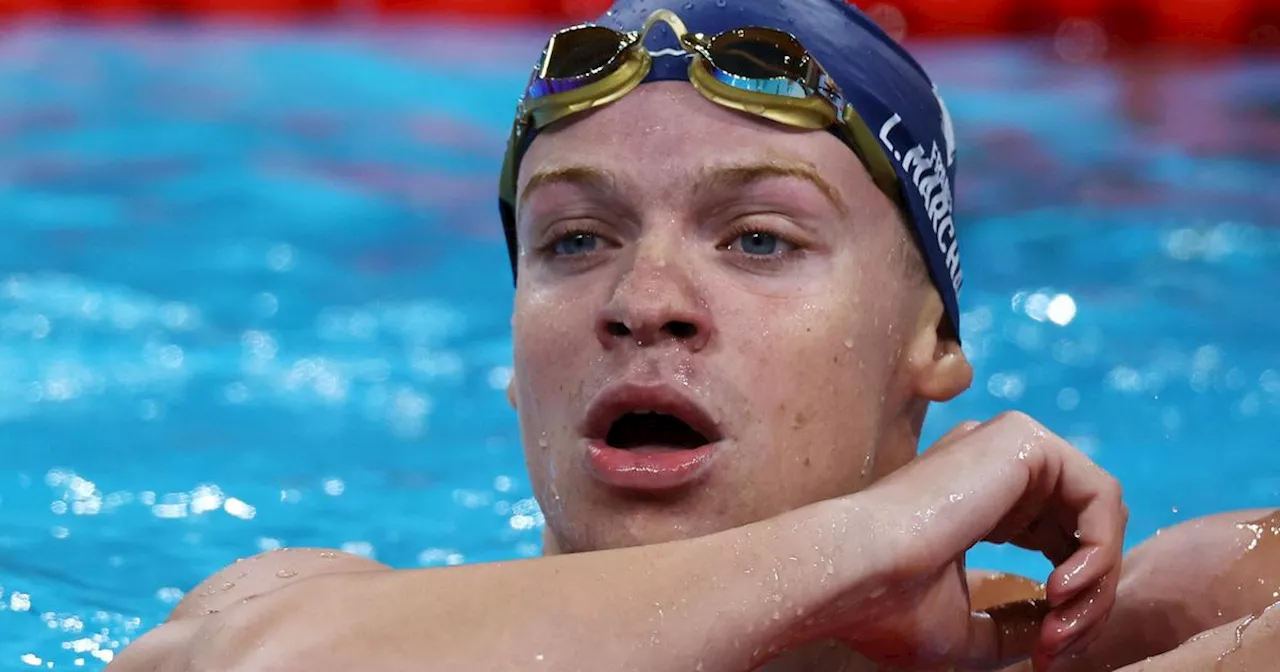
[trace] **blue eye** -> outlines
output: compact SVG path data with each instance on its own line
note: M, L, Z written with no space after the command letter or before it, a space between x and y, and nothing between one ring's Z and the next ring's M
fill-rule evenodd
M559 239L554 245L553 250L556 255L569 256L590 252L595 250L599 242L598 236L590 233L579 232L569 234Z
M790 250L790 245L777 236L769 233L758 231L750 231L739 235L735 242L743 253L752 256L769 256Z

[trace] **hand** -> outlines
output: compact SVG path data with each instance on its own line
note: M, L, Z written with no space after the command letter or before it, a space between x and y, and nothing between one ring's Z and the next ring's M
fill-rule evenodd
M1077 450L1023 414L1006 414L984 424L964 423L950 432L915 462L848 500L872 515L874 539L880 547L882 582L877 590L834 608L856 613L836 635L876 662L917 669L956 666L972 669L995 669L1032 656L1037 670L1045 669L1054 658L1079 650L1098 636L1114 603L1128 514L1117 482ZM1043 553L1056 567L1046 583L1047 601L1016 604L974 614L966 585L964 554L980 540L1015 545Z

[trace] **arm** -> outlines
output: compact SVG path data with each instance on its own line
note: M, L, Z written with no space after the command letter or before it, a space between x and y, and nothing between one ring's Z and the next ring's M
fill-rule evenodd
M1113 603L1126 513L1117 483L1079 453L1023 415L1008 414L984 424L966 423L947 435L917 461L859 494L818 503L765 521L703 537L655 545L521 561L425 570L343 572L307 578L212 614L208 603L139 640L116 659L111 672L366 669L521 669L542 664L558 669L741 671L751 669L794 644L838 637L869 657L894 664L935 669L963 661L985 669L1033 654L1045 662L1064 646L1091 642ZM1051 623L1019 610L974 614L962 570L965 550L981 539L1009 541L1044 552L1057 566L1047 585Z
M1280 605L1273 605L1262 612L1239 619L1200 634L1168 653L1147 659L1124 668L1119 672L1203 672L1207 670L1218 670L1222 672L1238 672L1275 669L1277 656L1280 656Z
M353 554L317 548L290 548L265 553L237 561L212 575L187 593L170 614L166 623L200 618L218 613L309 578L325 575L391 570L388 566Z
M1193 660L1212 649L1213 657L1185 669L1214 669L1209 664L1230 647L1218 646L1224 639L1234 643L1235 624L1261 612L1280 599L1280 512L1250 509L1204 517L1164 530L1134 549L1126 556L1116 606L1101 637L1066 668L1072 672L1111 671L1156 655L1160 661ZM1274 614L1257 620L1250 630L1266 630L1261 621L1277 619ZM1153 662L1140 669L1165 670ZM1205 640L1188 641L1205 632Z
M358 669L373 664L388 669L421 668L427 655L433 669L522 669L544 663L549 669L688 670L691 661L702 661L706 672L750 670L791 639L797 612L816 612L840 590L874 579L875 572L854 553L840 554L828 544L814 544L826 527L842 516L851 530L871 527L842 502L825 502L769 521L710 536L667 544L538 559L425 570L338 572L295 581L242 604L235 588L258 576L270 587L276 568L293 570L284 551L258 557L262 565L227 591L215 594L219 601L183 603L171 623L152 632L120 655L111 671L202 669ZM228 567L203 585L218 588L222 579L236 578L250 560ZM305 562L319 563L316 552L297 553ZM349 556L327 560L360 569ZM837 573L827 574L827 559L839 559ZM197 588L188 599L207 600ZM233 607L203 616L204 610L228 606Z

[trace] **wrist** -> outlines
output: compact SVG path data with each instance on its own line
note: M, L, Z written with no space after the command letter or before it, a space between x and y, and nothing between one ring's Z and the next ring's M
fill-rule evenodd
M770 644L780 649L829 638L848 629L847 615L860 611L855 606L874 596L884 585L883 560L874 517L854 499L846 497L817 503L787 513L781 516L735 530L732 538L726 538L739 558L744 546L752 549L751 566L742 570L745 579L756 578L746 594L758 595L748 628L767 633Z

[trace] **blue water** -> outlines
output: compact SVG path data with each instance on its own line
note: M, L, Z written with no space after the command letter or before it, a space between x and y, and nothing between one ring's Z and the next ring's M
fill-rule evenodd
M493 205L495 178L510 110L539 37L528 30L139 28L79 29L25 26L0 31L0 503L0 669L101 669L115 651L150 628L201 578L238 557L283 545L339 546L404 568L537 555L542 522L522 467L516 422L501 393L510 367L510 276ZM927 439L961 420L1023 408L1089 452L1127 485L1134 543L1160 528L1207 512L1280 503L1280 117L1280 63L1226 58L1071 64L1038 45L969 45L920 47L947 95L960 135L965 344L979 372L972 391L929 416ZM974 552L973 565L1041 574L1046 565L1026 554L984 547Z

